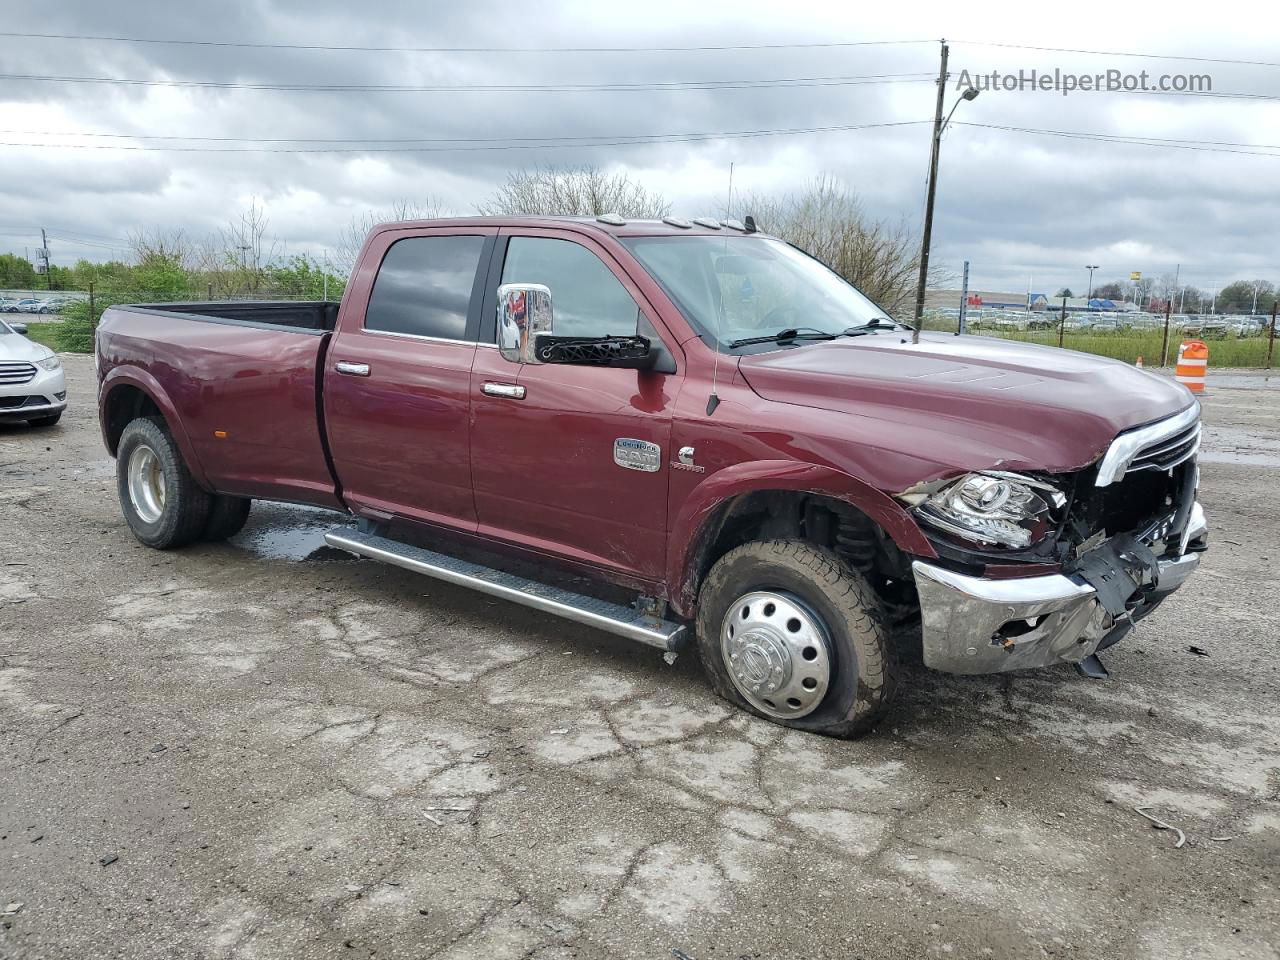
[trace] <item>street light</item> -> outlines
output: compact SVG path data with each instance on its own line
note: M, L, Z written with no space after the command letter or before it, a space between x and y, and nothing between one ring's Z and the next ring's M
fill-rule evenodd
M1088 294L1086 301L1086 311L1090 308L1092 297L1092 278L1094 270L1098 269L1100 265L1086 265L1086 269L1089 271Z
M945 42L942 46L941 68L938 82L925 217L922 240L918 286L914 315L913 344L918 343L924 305L930 250L932 225L938 170L941 137L955 110L961 101L973 101L980 93L974 86L966 89L955 102L944 120L943 116L948 48Z

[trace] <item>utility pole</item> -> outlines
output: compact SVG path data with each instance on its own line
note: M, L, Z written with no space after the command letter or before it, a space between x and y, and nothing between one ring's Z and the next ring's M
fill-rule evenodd
M941 43L941 55L932 138L925 217L922 240L918 286L914 315L913 344L918 343L923 311L928 271L933 217L936 189L945 92L947 77L948 47L944 39Z
M1086 310L1088 310L1090 306L1090 302L1092 298L1092 277L1095 270L1098 269L1098 265L1086 265L1086 269L1089 271L1088 288L1088 294L1086 300Z
M46 232L44 228L41 229L42 239L42 246L40 254L44 264L47 284L47 289L52 290L52 278Z
M959 311L958 320L957 335L961 335L966 332L967 308L969 281L969 261L965 260L963 266L962 296Z
M1162 349L1161 362L1160 366L1163 367L1167 364L1170 327L1172 296L1166 302L1165 318Z
M1273 301L1273 305L1266 357L1266 368L1270 370L1272 363L1272 359L1276 334L1277 314L1277 307L1280 306L1280 297Z

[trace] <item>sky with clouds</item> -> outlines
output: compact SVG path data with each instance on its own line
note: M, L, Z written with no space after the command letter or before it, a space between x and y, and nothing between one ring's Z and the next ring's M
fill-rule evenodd
M1216 97L988 90L959 108L944 140L932 260L956 273L967 258L978 289L1083 287L1086 263L1100 264L1097 280L1169 273L1207 289L1238 278L1280 280L1280 57L1274 46L1280 14L1266 5L1222 2L1209 8L1162 4L892 4L740 2L550 3L281 0L192 4L62 0L11 8L1 25L7 32L326 46L449 48L448 52L292 49L0 37L0 251L35 250L42 225L55 235L54 262L108 258L134 230L183 228L193 236L213 233L258 197L282 252L324 256L354 217L407 199L470 214L514 167L591 163L623 172L666 195L681 215L723 214L732 162L735 194L785 192L828 173L858 192L871 215L919 224L923 211L930 125L933 112L940 36L951 40L950 106L959 73L1043 71L1209 74ZM897 126L685 142L529 147L529 138L606 138L871 125ZM446 88L429 91L282 90L48 81L49 76L281 85L390 85ZM992 129L1010 127L1183 141L1186 150ZM1254 66L1024 49L1049 47L1271 62ZM752 47L756 49L528 53L526 48ZM565 90L566 86L603 84L649 89ZM761 86L758 81L843 79ZM700 90L659 85L709 81ZM264 152L323 148L345 152Z

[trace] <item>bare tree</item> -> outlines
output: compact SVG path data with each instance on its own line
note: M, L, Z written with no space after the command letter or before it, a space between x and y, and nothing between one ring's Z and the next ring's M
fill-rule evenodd
M422 201L398 200L386 208L370 209L353 216L341 233L334 248L334 267L348 274L354 267L365 239L371 228L382 223L421 219L432 219L452 215L446 206L436 198L429 196Z
M154 229L149 231L145 230L136 230L129 235L129 243L135 262L140 264L161 259L185 268L191 267L194 258L195 248L183 229L169 230Z
M825 263L889 312L905 311L913 297L919 269L919 238L905 219L894 222L874 220L867 216L856 194L830 176L821 176L797 193L775 196L749 195L734 203L737 209L753 216L761 229L791 243ZM931 283L942 282L942 278L931 275Z
M595 166L575 167L539 167L510 172L506 181L478 210L482 215L511 215L515 214L589 216L611 213L633 219L657 219L669 214L672 206L661 195L648 189L622 173L608 173Z
M220 235L222 257L227 268L236 275L237 287L246 288L250 292L256 292L262 280L264 267L277 255L277 242L268 238L266 233L269 222L264 207L255 196L247 208L236 218L230 220Z

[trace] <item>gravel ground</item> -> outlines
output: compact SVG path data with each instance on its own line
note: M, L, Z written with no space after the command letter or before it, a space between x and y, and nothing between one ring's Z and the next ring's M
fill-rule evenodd
M91 359L68 357L72 409L54 430L0 427L0 951L0 957L255 958L916 958L921 957L1280 958L1280 679L1275 565L1280 558L1280 382L1250 376L1212 378L1202 496L1211 520L1213 549L1191 583L1106 658L1114 679L1088 682L1066 667L991 678L955 678L913 669L897 706L879 731L855 743L791 733L728 709L711 694L691 656L669 666L652 650L407 573L317 549L330 514L263 505L233 542L164 553L144 549L126 532L96 425ZM1184 846L1133 811L1137 804L1185 832Z

